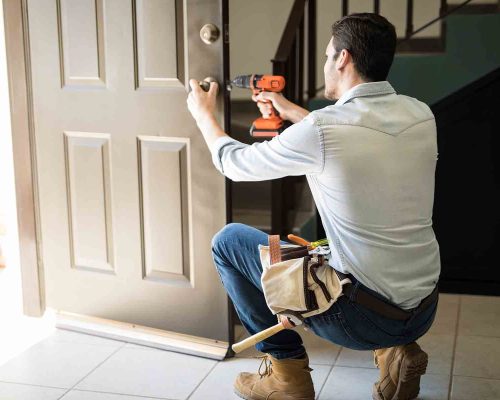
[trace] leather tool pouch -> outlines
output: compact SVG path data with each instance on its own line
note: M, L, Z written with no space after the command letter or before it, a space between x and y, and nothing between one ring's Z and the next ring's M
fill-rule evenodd
M337 299L342 293L342 285L351 281L347 279L341 281L333 269L326 261L324 255L316 254L310 255L306 246L288 245L280 245L279 235L269 235L269 246L259 245L260 257L263 269L261 281L267 304L273 314L300 314L304 318L319 314L327 310Z

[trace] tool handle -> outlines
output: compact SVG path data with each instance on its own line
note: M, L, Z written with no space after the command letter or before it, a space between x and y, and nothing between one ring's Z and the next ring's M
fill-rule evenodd
M273 326L255 334L239 342L232 345L232 348L235 353L239 353L246 349L267 338L285 329L285 326L281 322Z
M271 101L269 101L271 104L271 112L269 117L268 118L276 117L282 120L279 113L276 109Z
M297 244L307 246L311 244L310 242L298 236L291 234L287 235L288 239Z

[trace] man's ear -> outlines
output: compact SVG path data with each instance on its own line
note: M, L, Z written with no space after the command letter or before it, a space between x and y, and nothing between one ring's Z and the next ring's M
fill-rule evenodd
M351 59L351 55L350 54L346 49L342 49L336 61L336 67L338 70L342 69L348 64Z

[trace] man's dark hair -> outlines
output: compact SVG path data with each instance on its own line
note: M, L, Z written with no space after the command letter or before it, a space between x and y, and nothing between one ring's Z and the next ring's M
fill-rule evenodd
M357 13L346 16L335 22L332 26L333 46L336 52L334 58L335 60L342 49L346 49L351 55L356 68L361 77L367 81L382 81L386 79L393 61L397 39L394 26L385 18L377 14L371 13Z

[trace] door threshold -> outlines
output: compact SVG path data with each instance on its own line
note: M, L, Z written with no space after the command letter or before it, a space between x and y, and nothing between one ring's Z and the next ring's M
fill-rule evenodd
M145 346L186 354L218 360L223 360L225 357L229 348L229 343L222 341L162 330L139 325L61 311L56 312L56 328L74 331Z

